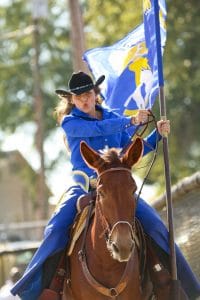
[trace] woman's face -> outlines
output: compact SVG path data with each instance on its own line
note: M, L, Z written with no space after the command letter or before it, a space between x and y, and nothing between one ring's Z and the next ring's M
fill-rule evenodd
M96 99L96 95L93 89L91 90L86 92L79 95L72 95L72 102L77 108L83 112L88 114L92 116L95 116L95 109Z

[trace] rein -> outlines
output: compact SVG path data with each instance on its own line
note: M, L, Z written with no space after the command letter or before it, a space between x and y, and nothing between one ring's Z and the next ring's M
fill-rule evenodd
M136 129L131 138L131 141L134 135L135 135L141 138L142 138L142 136L145 132L148 127L149 124L153 122L156 129L157 129L157 124L156 119L154 115L151 110L148 110L150 114L148 117L148 121L139 125L137 125ZM139 199L144 185L147 180L154 163L156 159L158 150L158 136L156 140L156 145L155 149L156 150L152 149L152 146L148 144L144 139L143 142L145 144L153 150L154 150L154 154L152 160L151 160L147 171L140 188L138 194L137 193L136 203L136 205ZM130 143L128 143L122 150L120 154L121 157L124 153L125 153L127 148L129 147ZM138 131L141 126L144 126L144 128L141 133L138 133ZM142 168L146 167L144 166L145 167L140 167ZM151 120L150 118L151 116Z
M154 154L147 171L142 183L139 191L137 195L136 201L136 205L139 199L144 185L147 180L154 163L156 159L158 151L158 138L157 136L156 142L156 146L154 152ZM147 128L149 123L154 122L155 127L157 130L157 125L155 116L154 115L151 110L149 110L150 114L150 115L152 118L152 120L147 122L147 127L145 127L145 131L146 129ZM143 131L141 135L140 136L145 132ZM146 142L147 146L149 145Z

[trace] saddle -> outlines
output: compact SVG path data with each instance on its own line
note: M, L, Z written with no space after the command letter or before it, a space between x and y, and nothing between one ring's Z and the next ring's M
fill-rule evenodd
M67 250L67 255L70 256L74 248L76 241L78 240L86 225L87 218L88 214L90 201L95 201L96 199L96 190L94 190L83 196L79 197L79 198L76 205L77 207L77 212L78 212L75 218L73 225L71 229L70 236L70 241ZM93 213L95 211L92 211L92 215Z
M72 226L70 236L70 242L67 248L61 252L48 259L46 266L47 272L44 272L49 274L48 265L57 264L54 270L54 274L49 283L50 284L46 283L50 280L45 280L44 286L48 285L48 288L44 288L41 294L37 300L62 300L63 287L65 278L69 279L70 277L69 263L67 258L72 252L75 244L82 232L85 226L87 214L88 214L89 204L92 199L93 202L96 197L96 192L95 190L85 195L80 197L77 202L77 210L78 212L75 218L74 224Z

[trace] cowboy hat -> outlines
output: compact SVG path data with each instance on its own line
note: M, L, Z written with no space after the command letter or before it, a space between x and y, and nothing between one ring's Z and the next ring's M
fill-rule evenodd
M81 71L77 72L79 73L73 73L68 83L68 90L63 90L59 89L55 91L58 96L64 97L66 96L76 94L74 95L79 95L92 89L96 87L102 83L104 81L105 77L104 75L100 76L96 82L94 83L91 77L87 74Z

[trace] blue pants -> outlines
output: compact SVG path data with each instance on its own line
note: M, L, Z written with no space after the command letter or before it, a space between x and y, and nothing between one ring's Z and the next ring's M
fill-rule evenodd
M86 192L79 186L77 185L70 188L65 195L65 201L61 203L58 210L54 213L47 226L44 233L44 239L41 245L33 257L26 270L22 278L14 286L11 291L14 295L19 294L22 300L36 300L41 292L41 288L42 266L47 257L63 249L67 244L69 237L69 227L72 223L76 214L76 203L78 198ZM155 210L151 207L143 200L139 199L136 211L136 215L142 224L145 231L166 253L169 253L168 240L168 232L165 226ZM200 295L200 285L178 247L176 247L178 276L186 293L191 299L195 299L195 296Z

